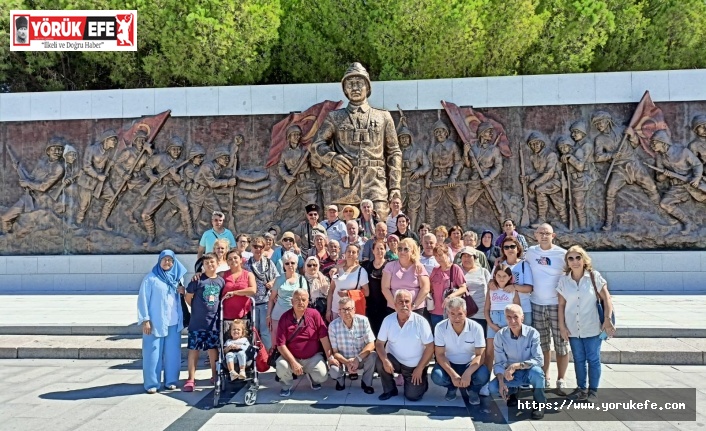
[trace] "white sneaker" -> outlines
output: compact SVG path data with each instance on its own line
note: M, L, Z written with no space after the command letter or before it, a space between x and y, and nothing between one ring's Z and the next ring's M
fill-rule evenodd
M547 376L545 379L545 386L544 390L545 392L551 390L551 382L549 378Z
M488 384L486 384L480 389L479 394L481 396L490 396Z
M567 395L566 389L567 389L566 383L565 383L564 379L558 379L556 382L556 392L558 395L565 396Z

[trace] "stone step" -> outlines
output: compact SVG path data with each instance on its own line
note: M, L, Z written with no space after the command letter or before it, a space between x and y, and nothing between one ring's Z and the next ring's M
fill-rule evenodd
M0 340L0 359L132 359L141 360L141 336L53 335L1 335ZM614 338L603 343L601 356L602 362L608 364L694 365L706 365L706 338L647 339L635 338ZM182 356L186 357L186 335L182 339ZM554 361L554 351L551 357Z

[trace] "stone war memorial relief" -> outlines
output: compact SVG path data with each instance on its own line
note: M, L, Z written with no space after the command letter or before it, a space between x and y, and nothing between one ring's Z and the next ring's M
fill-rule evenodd
M512 218L525 235L545 220L555 226L561 245L582 244L590 250L696 250L706 248L706 182L702 181L706 150L706 101L653 103L647 91L638 105L630 103L474 109L441 99L438 110L383 110L368 104L373 87L364 66L354 62L344 74L341 84L348 101L321 100L307 110L286 115L171 117L169 111L141 119L29 121L0 123L0 218L2 222L1 250L3 255L80 254L141 254L172 248L178 253L194 253L198 234L208 228L209 214L216 209L236 216L227 219L230 230L258 235L273 225L284 231L302 222L305 204L359 205L362 199L371 199L379 218L387 216L389 198L399 196L415 231L420 223L455 225L478 232L486 228L498 231L503 218Z

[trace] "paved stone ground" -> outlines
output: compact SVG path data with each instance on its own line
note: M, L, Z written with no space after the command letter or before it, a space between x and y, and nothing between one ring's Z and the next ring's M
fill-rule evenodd
M601 387L697 388L697 414L695 422L558 422L525 420L508 425L507 409L504 404L485 397L480 407L468 406L460 397L454 402L443 401L444 390L432 384L422 401L415 403L406 402L399 396L385 402L379 402L376 397L380 392L379 380L375 381L376 395L364 395L357 384L341 392L335 391L333 382L327 382L321 391L313 392L305 379L299 379L291 398L284 401L278 397L278 388L271 373L262 374L262 387L256 406L246 407L235 403L242 401L242 390L225 398L226 404L213 409L208 371L199 371L197 375L197 390L192 393L169 391L154 395L143 393L140 361L60 360L0 360L0 379L5 382L5 389L0 392L0 428L4 430L135 430L249 430L326 431L366 429L373 431L398 430L509 430L517 431L550 430L704 430L706 426L706 366L604 365ZM573 387L573 369L569 366L569 386ZM550 377L556 377L553 363Z

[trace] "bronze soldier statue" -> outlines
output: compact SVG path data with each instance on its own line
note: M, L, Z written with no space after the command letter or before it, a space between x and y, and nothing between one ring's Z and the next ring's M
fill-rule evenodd
M8 152L13 159L13 163L20 176L19 185L25 190L25 194L1 216L3 230L6 234L12 232L13 223L21 214L29 212L39 208L55 210L55 200L51 197L55 189L61 188L61 181L64 174L64 167L61 161L65 142L60 138L52 138L47 144L45 148L46 157L41 158L31 173L27 173L17 160L14 160L14 155L8 148Z
M586 122L582 119L574 122L570 127L571 137L574 142L573 148L567 152L559 151L562 155L560 159L562 163L568 165L568 180L570 185L572 203L578 220L579 229L584 231L587 227L586 202L586 197L589 193L595 180L594 151L593 143L587 138L588 134L588 128ZM562 147L566 150L570 148L567 146Z
M453 141L449 139L449 129L443 121L439 120L433 126L433 133L435 140L429 149L428 156L431 167L426 176L425 185L428 189L426 203L426 221L433 226L437 225L435 221L436 211L443 210L442 197L446 197L454 212L458 225L464 226L466 222L466 211L463 205L463 192L461 187L457 187L456 182L463 166L463 158L459 146Z
M206 152L203 145L196 143L190 148L188 158L191 161L183 168L182 175L182 186L188 198L193 224L195 229L199 229L199 218L202 207L196 203L200 195L200 191L195 182L196 175L205 158ZM173 213L179 212L174 208Z
M678 206L693 197L700 202L706 201L706 193L698 189L703 175L703 165L695 154L684 146L673 144L667 132L662 129L653 134L650 143L652 150L656 152L656 163L658 170L665 169L656 176L658 181L670 180L670 188L662 195L660 206L683 225L682 235L688 235L696 226L693 222ZM689 182L676 178L676 175L683 177Z
M313 166L331 166L338 175L329 179L330 186L323 188L325 204L352 205L359 205L362 199L366 198L373 201L375 211L381 219L387 218L388 208L388 190L391 196L400 194L402 154L398 144L394 123L389 112L370 107L367 100L371 93L371 83L367 72L360 63L353 63L346 72L342 80L343 92L350 101L347 107L330 112L320 128L314 141L309 148Z
M527 143L532 152L530 160L534 172L525 176L521 179L527 183L529 191L536 195L537 207L537 219L530 227L536 228L547 221L547 217L550 200L557 211L563 223L568 226L567 210L563 194L561 165L557 154L549 149L545 138L539 132L532 132L529 137Z
M109 204L115 194L108 178L113 163L114 149L117 143L118 135L114 130L106 130L99 138L98 142L93 143L87 148L83 158L83 174L78 178L79 192L79 210L76 221L79 224L83 223L87 212L94 197L103 201L100 220L98 226L107 231L114 230L106 223L112 209Z
M286 216L287 212L296 211L298 214L298 209L307 205L316 203L317 199L316 195L317 191L308 157L310 156L306 149L301 147L301 137L302 131L300 127L296 125L290 125L286 130L286 137L288 145L281 153L278 168L279 174L287 184L288 189L284 194L280 203L279 212L282 216Z
M65 220L68 225L75 228L75 219L77 208L79 188L76 183L82 172L78 162L79 157L76 149L71 145L67 143L64 147L63 155L64 163L64 175L62 181L62 187L61 192L55 195L60 203Z
M485 195L497 217L502 218L504 211L502 207L502 194L500 188L500 181L496 179L502 171L502 155L499 148L495 143L496 133L492 124L486 121L479 124L477 131L478 141L477 145L464 144L464 165L472 170L465 198L465 207L469 211L481 196ZM472 161L471 152L477 161L480 172ZM469 219L467 226L473 225Z
M134 215L138 208L143 205L145 200L139 191L140 189L150 182L146 172L146 165L153 152L151 145L147 144L148 133L144 130L140 128L135 134L133 139L132 146L126 147L118 156L114 168L122 187L118 186L116 194L132 192L128 203L133 203L123 212L130 223L138 223Z
M692 130L697 137L689 143L688 148L699 158L702 163L706 163L706 115L697 115L693 117L691 124Z
M195 238L188 203L183 190L180 186L182 181L181 170L182 161L180 159L184 145L180 137L172 137L168 145L166 153L150 158L147 168L147 174L150 179L150 184L155 184L151 188L150 193L141 215L148 237L149 244L154 244L156 240L156 232L153 217L166 200L179 210L184 228L185 234L188 238Z
M223 189L236 186L237 181L235 177L224 177L224 170L230 163L230 150L226 147L219 147L215 151L212 161L202 164L195 175L194 182L189 195L194 223L198 223L199 218L202 210L206 209L209 214L215 211L222 211L219 203L215 194L215 189ZM198 157L198 154L191 152L190 156ZM230 213L232 208L225 212Z
M606 188L606 216L605 223L602 229L607 232L612 229L615 217L616 203L616 197L619 191L627 185L635 184L642 188L652 203L658 205L660 200L655 181L639 158L638 149L640 145L637 136L631 134L628 139L629 145L624 145L621 153L617 153L624 132L623 128L615 124L610 114L604 111L596 111L592 117L592 123L599 133L595 140L595 161L601 163L615 160L612 172Z
M423 184L423 179L430 169L429 161L426 152L413 143L413 137L411 132L407 126L406 119L403 115L400 120L400 126L397 132L398 139L402 154L402 174L401 185L402 207L406 209L406 214L410 219L410 229L416 229L418 218L421 208Z

